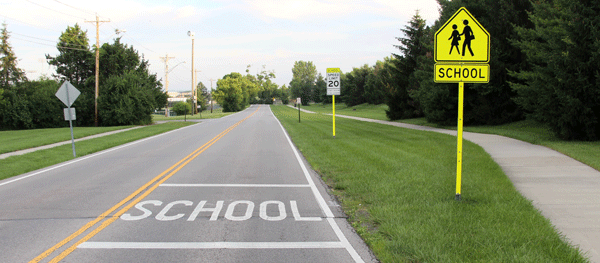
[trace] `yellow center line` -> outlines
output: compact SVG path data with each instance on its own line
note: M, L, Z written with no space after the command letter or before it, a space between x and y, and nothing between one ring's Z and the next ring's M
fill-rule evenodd
M114 215L105 221L99 226L83 238L49 262L58 262L74 251L78 245L88 240L117 219L124 213L152 192L160 185L198 156L207 149L236 127L256 113L260 107L260 105L253 113L225 130L191 153L166 170L161 173L150 181L145 184L130 195L108 210L103 213L94 220L89 222L71 235L44 252L28 263L35 263L40 261L67 243L72 241L84 232L105 218L111 213L128 202L140 193L145 190L145 192ZM146 190L151 184L155 185ZM158 183L154 184L157 180ZM164 175L168 173L165 177Z

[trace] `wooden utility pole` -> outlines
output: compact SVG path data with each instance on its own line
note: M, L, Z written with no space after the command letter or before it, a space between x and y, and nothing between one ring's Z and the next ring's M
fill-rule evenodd
M84 22L95 23L96 25L96 56L95 61L96 59L95 72L95 116L94 123L97 128L98 125L98 103L97 103L99 92L99 48L100 50L99 41L99 27L100 23L106 22L110 22L110 20L100 21L98 15L96 15L96 20L94 21L86 21Z
M168 88L169 84L168 77L169 70L168 65L168 60L173 58L175 57L169 57L167 53L165 57L159 57L163 60L165 64L165 91L167 94L168 96ZM168 110L168 100L167 103L165 107L165 117L169 117Z

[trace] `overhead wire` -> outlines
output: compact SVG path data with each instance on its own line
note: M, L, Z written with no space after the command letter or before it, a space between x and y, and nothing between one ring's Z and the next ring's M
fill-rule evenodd
M70 14L55 10L50 8L34 2L30 0L25 0L28 2L41 7L58 13L69 16L82 19L86 19L81 17L80 17Z

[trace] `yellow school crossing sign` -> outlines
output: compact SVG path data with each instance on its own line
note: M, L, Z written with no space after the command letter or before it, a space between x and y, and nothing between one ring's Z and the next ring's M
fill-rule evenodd
M490 58L490 35L480 23L468 12L466 8L462 7L436 32L434 39L434 59L436 63L434 69L434 81L437 83L459 83L458 108L457 143L456 197L457 201L461 199L463 143L463 120L464 98L464 83L485 83L489 82L490 70L489 64Z
M454 63L468 62L477 63L488 63L490 59L490 36L486 29L468 12L466 8L462 7L435 33L434 44L435 48L434 55L435 62Z

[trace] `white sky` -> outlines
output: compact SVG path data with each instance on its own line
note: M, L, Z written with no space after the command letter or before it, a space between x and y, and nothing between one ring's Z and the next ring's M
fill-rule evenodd
M274 70L277 78L273 81L280 85L288 85L292 78L291 68L296 60L312 61L323 76L327 67L339 67L344 73L366 64L372 65L377 61L400 51L392 46L399 43L394 37L401 37L401 31L417 10L430 26L439 16L438 7L436 0L178 0L105 0L101 1L61 0L0 0L0 20L7 23L8 30L11 34L10 43L19 61L17 66L27 71L28 78L36 79L43 74L50 76L54 70L45 62L45 54L57 55L56 42L63 31L77 23L87 32L90 43L95 44L95 24L84 22L95 20L96 12L102 20L111 20L100 25L100 44L114 42L116 29L127 31L121 34L122 42L132 46L150 62L150 70L163 80L165 75L165 63L159 58L167 55L175 58L170 60L169 91L189 91L191 87L191 61L192 43L187 34L188 30L195 32L194 55L195 70L200 70L197 80L210 87L210 79L218 79L231 72L245 73L246 65L252 65L250 73L255 75L265 64L267 70Z

